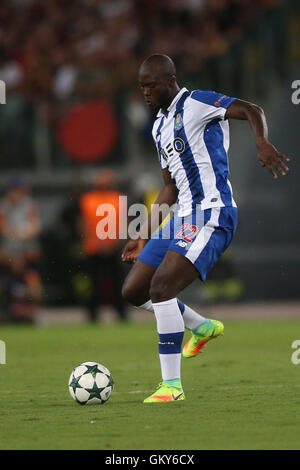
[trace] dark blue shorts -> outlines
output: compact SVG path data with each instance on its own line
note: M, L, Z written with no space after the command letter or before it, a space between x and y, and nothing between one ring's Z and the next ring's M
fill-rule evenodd
M159 266L163 260L168 250L175 251L181 254L191 261L191 262L199 272L199 277L205 282L208 273L219 259L230 244L236 231L238 215L237 207L222 207L203 210L199 209L195 209L190 215L184 217L174 216L171 220L155 233L139 255L138 260L155 268Z

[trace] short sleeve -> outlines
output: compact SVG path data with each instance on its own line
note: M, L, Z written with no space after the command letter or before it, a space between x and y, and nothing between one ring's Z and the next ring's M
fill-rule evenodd
M161 137L160 132L158 132L160 125L159 127L159 122L154 124L152 131L152 134L153 140L157 150L158 158L161 168L162 169L168 168L167 167L167 156L162 148L160 143L160 139Z
M208 91L196 90L191 93L192 105L196 116L198 116L200 120L209 121L215 119L224 119L228 107L237 99L214 91Z
M163 169L167 168L168 164L167 163L167 157L163 149L161 148L156 144L156 145L158 156L159 161L161 169Z

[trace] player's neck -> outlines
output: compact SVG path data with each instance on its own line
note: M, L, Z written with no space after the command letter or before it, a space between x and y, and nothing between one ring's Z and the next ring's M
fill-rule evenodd
M167 104L161 108L161 111L165 114L169 113L168 112L168 109L175 97L179 92L180 91L180 87L177 85L179 84L175 84L174 88L171 93L169 99L168 104Z

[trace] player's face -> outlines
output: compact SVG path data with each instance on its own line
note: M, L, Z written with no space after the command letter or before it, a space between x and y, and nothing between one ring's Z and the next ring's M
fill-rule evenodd
M139 78L139 84L145 100L148 106L153 110L157 110L160 108L167 108L171 102L170 95L170 88L168 84L168 79L163 77L156 77L152 75L145 73L140 73Z

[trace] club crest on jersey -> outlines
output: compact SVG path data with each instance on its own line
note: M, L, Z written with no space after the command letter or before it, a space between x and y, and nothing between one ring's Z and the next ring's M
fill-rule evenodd
M179 130L183 127L183 120L180 112L176 114L174 129L178 131Z

